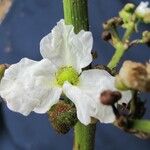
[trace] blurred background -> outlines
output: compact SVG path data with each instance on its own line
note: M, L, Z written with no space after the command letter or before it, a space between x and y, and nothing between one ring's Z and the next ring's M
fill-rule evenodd
M50 32L51 30L60 19L63 18L62 0L14 0L11 8L6 17L0 26L0 63L8 63L10 64L18 62L21 58L26 57L36 60L41 60L41 56L39 50L39 43L42 37ZM47 115L41 115L33 113L26 117L22 116L21 114L15 113L9 110L4 104L0 102L0 150L71 150L73 143L73 135L71 130L67 135L62 136L56 133L51 126L48 120ZM92 31L94 38L94 46L93 50L97 51L99 56L95 63L107 64L112 55L114 51L112 47L101 39L102 27L102 23L111 17L116 16L118 11L127 3L130 2L138 4L141 1L135 0L89 0L89 8L90 30ZM97 124L96 143L96 150L126 150L124 149L133 150L133 149L140 150L150 150L150 140L141 140L127 133L125 133L112 125ZM131 49L125 55L123 60L129 59L142 62L147 62L150 58L150 48L143 46L139 46ZM141 25L141 27L144 31L144 29L150 30L150 25ZM150 106L145 116L150 119ZM2 8L0 5L0 16L2 15L1 12ZM144 95L143 98L150 96L150 95ZM150 105L149 101L146 105Z

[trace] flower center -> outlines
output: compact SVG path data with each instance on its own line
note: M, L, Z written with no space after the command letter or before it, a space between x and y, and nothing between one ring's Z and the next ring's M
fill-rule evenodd
M77 85L79 81L79 76L78 72L74 69L72 68L74 67L64 67L60 68L56 74L56 83L61 86L63 85L65 81L67 81L73 85Z

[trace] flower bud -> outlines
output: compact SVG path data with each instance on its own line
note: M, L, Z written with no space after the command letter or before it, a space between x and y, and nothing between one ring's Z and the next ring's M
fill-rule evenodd
M133 13L135 9L135 5L133 3L129 3L125 5L123 9L124 11L128 12Z
M60 100L59 102L52 107L48 113L49 120L51 121L53 127L58 133L65 134L72 128L76 124L77 120L76 111L75 107L74 107L71 105Z
M130 21L135 9L135 5L131 3L129 3L125 5L123 9L119 12L119 16L122 18L124 23L127 22L129 22Z
M137 19L135 15L134 16L135 5L130 3L126 4L125 6L119 13L120 18L122 18L123 22L122 28L123 26L123 28L131 30L131 29L136 31L136 23Z
M100 96L101 103L105 105L112 105L118 101L120 98L121 100L121 96L122 97L120 92L116 91L106 90L107 91L103 91Z
M142 35L142 39L143 43L146 43L144 44L150 45L150 32L148 31L144 31Z
M119 74L116 78L116 87L119 89L133 89L141 91L145 91L150 92L150 64L143 65L143 64L130 61L125 61L121 69L120 70Z

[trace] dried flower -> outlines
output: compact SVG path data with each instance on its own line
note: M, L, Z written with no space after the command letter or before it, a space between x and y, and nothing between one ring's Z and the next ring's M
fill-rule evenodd
M102 39L105 41L111 41L112 40L112 36L110 32L108 31L104 31L102 34Z
M123 89L129 89L129 88L141 91L150 91L150 64L148 63L145 65L143 65L143 64L130 61L125 61L121 69L120 70L119 74L120 75L116 76L116 84L117 88L121 89L125 88Z
M117 26L121 26L123 23L122 19L119 17L115 17L108 20L108 21L103 24L104 31L105 30L109 30L113 28L116 28Z

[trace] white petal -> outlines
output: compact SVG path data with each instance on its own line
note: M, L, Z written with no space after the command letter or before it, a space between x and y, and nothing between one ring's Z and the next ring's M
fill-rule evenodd
M56 88L52 88L49 90L48 91L45 95L44 94L42 99L41 100L41 104L40 102L39 106L36 106L33 111L37 113L44 113L48 111L51 107L59 101L60 96L62 92L62 89L58 87L54 87Z
M83 83L85 89L87 87L95 88L95 91L98 86L101 94L104 90L118 91L122 94L122 98L119 101L119 103L127 103L131 100L132 96L132 92L128 90L129 91L119 91L119 90L115 88L115 77L114 77L108 73L108 72L104 70L92 69L93 70L89 70L83 71L80 77L80 82L81 84L82 82L81 87Z
M91 116L96 118L100 120L101 122L106 123L110 123L114 121L115 120L115 116L113 112L112 107L108 106L102 104L100 100L100 96L103 91L106 90L118 91L115 87L114 80L115 80L113 76L112 76L107 72L104 70L93 69L91 70L83 71L83 72L80 77L80 81L79 88L80 88L82 92L86 93L86 95L90 96L92 99L96 104L97 108L92 110L95 110L90 114ZM121 92L122 94L122 100L120 100L120 103L124 102L127 103L131 100L132 95L130 91L126 91L128 92Z
M60 20L57 24L52 30L52 32L43 38L40 43L40 48L41 54L44 58L48 58L49 59L58 66L72 66L79 72L81 72L81 69L87 66L91 63L92 60L91 49L92 51L93 39L91 32L85 31L82 30L80 33L76 34L74 32L74 27L71 25L65 25L64 20Z
M136 9L136 13L143 16L150 13L150 8L148 7L149 3L147 0L147 2L143 2L143 0Z
M61 91L61 89L52 87L54 79L54 76L57 69L48 59L44 59L38 62L25 58L24 58L18 63L10 66L5 72L4 76L1 81L0 88L0 94L2 98L6 100L8 106L11 110L22 113L24 115L28 115L31 111L35 111L39 113L45 113L51 106L53 104L58 101Z
M75 104L77 111L77 116L81 123L85 124L83 125L88 125L91 121L91 112L93 112L96 107L94 102L90 96L86 95L86 93L85 93L79 88L70 84L71 83L67 82L63 85L63 91L70 100Z

